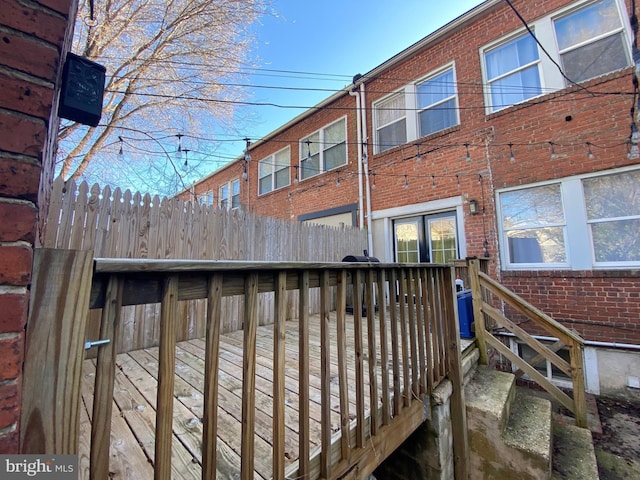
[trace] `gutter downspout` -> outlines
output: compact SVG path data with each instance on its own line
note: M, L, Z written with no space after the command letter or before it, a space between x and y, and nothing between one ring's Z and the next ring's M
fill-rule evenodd
M369 256L374 256L373 249L373 244L371 218L371 195L370 180L368 162L368 137L367 126L366 107L365 86L364 82L360 84L360 102L362 106L361 112L362 120L362 137L365 141L362 145L363 155L363 165L365 177L366 195L366 207L367 229L367 236L368 252Z
M356 101L357 138L358 164L358 197L359 199L358 204L359 218L358 225L361 230L364 228L363 193L362 177L363 171L362 162L363 162L361 145L362 141L361 122L361 110L360 93L356 90L355 83L360 76L356 75L353 80L355 88L349 91L349 95L355 97Z

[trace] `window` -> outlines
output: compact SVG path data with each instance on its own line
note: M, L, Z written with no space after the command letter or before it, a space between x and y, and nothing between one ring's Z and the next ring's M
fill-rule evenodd
M236 179L229 182L229 183L221 185L219 194L220 204L220 208L235 209L240 207L240 180Z
M287 148L268 157L261 161L258 166L259 182L259 195L265 194L272 191L289 185L290 181L290 150L287 146Z
M346 119L341 119L303 139L300 143L300 179L303 180L346 164L347 162L346 137Z
M376 122L376 152L381 152L407 142L406 111L405 94L404 90L380 102L374 106L374 111Z
M213 205L214 203L214 195L213 191L209 191L204 193L199 196L199 203L202 205Z
M400 263L417 263L421 262L442 263L447 263L459 258L458 245L456 212L444 212L394 220L394 228L396 261Z
M458 116L456 89L453 69L452 68L421 83L417 84L416 89L418 107L419 125L419 136L421 137L446 129L459 123Z
M534 39L528 33L485 52L485 61L487 84L491 111L496 111L508 106L519 103L542 93L539 69L539 58L538 47Z
M509 264L538 264L543 263L562 264L566 263L565 234L565 222L561 196L560 183L502 193L500 197L502 210L502 222Z
M588 2L583 2L532 22L529 26L548 53L550 58L542 54L535 40L528 32L523 30L516 37L512 36L505 40L482 49L483 73L486 84L486 96L487 112L491 113L540 95L564 88L572 83L580 82L627 67L631 61L629 40L631 33L626 31L622 20L627 13L619 11L623 4L614 0L600 0ZM562 67L561 73L556 64Z
M594 263L599 264L609 264L622 263L637 264L640 260L640 171L627 173L584 179L583 185L587 216L594 256Z
M572 388L572 379L563 371L548 360L544 359L532 367L555 385ZM509 338L510 349L521 358L530 364L535 358L539 356L538 352L528 345L514 338ZM567 347L562 347L554 353L571 365L570 353ZM544 340L538 340L550 349L552 346L552 342ZM519 367L515 364L512 365L513 372L519 371ZM524 378L531 378L527 375L524 375Z
M615 0L602 0L590 4L555 20L554 24L560 56L565 73L573 82L578 82L627 67L629 61L627 56L623 28L619 12Z
M640 199L640 169L635 168L595 175L570 177L553 183L498 192L499 217L501 221L501 250L503 265L506 269L556 268L570 268L576 270L584 270L594 268L637 268L640 264Z

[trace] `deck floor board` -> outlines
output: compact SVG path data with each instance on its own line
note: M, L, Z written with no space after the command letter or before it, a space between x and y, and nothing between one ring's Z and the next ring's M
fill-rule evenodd
M110 476L114 479L144 479L153 477L154 440L158 361L158 347L154 347L117 355L111 439ZM177 343L173 415L172 479L201 478L201 456L205 343L203 338ZM222 335L219 353L217 470L219 479L238 478L240 468L241 436L243 331ZM255 467L255 479L271 479L272 447L273 366L273 325L257 328ZM286 322L285 407L285 454L287 467L294 464L298 456L298 402L299 382L298 367L299 323L295 320ZM316 315L310 317L310 376L309 381L310 451L317 451L321 437L320 414L321 409L320 318ZM88 478L88 467L95 360L85 360L83 375L83 409L81 413L80 478ZM331 426L334 432L339 429L339 393L336 379L338 372L336 320L335 313L330 315ZM354 322L352 317L347 317L348 373L350 413L353 419L355 412L355 385ZM367 352L367 318L362 320L363 352ZM365 373L365 405L369 409L368 375ZM390 368L388 381L391 389L393 380ZM365 372L368 372L365 354ZM390 342L390 330L386 338Z

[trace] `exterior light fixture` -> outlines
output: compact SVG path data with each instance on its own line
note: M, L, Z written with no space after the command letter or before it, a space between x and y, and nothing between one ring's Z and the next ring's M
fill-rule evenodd
M479 212L479 208L478 201L475 199L473 199L469 201L469 213L472 215L477 215Z

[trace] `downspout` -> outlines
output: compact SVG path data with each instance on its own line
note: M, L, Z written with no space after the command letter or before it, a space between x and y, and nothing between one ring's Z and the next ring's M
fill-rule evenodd
M356 101L357 140L358 166L358 196L359 200L358 205L359 216L358 225L361 230L364 228L363 193L362 176L363 171L362 164L362 150L361 145L362 141L361 122L361 111L360 94L356 89L355 82L360 78L360 74L353 77L354 88L349 91L349 95L355 97Z
M368 163L368 138L367 127L366 106L365 87L364 82L360 84L360 102L362 106L361 112L362 120L362 137L365 141L362 145L363 155L363 165L365 177L366 195L366 203L367 233L367 237L368 251L370 256L374 256L373 251L373 243L371 219L371 196L370 179Z

